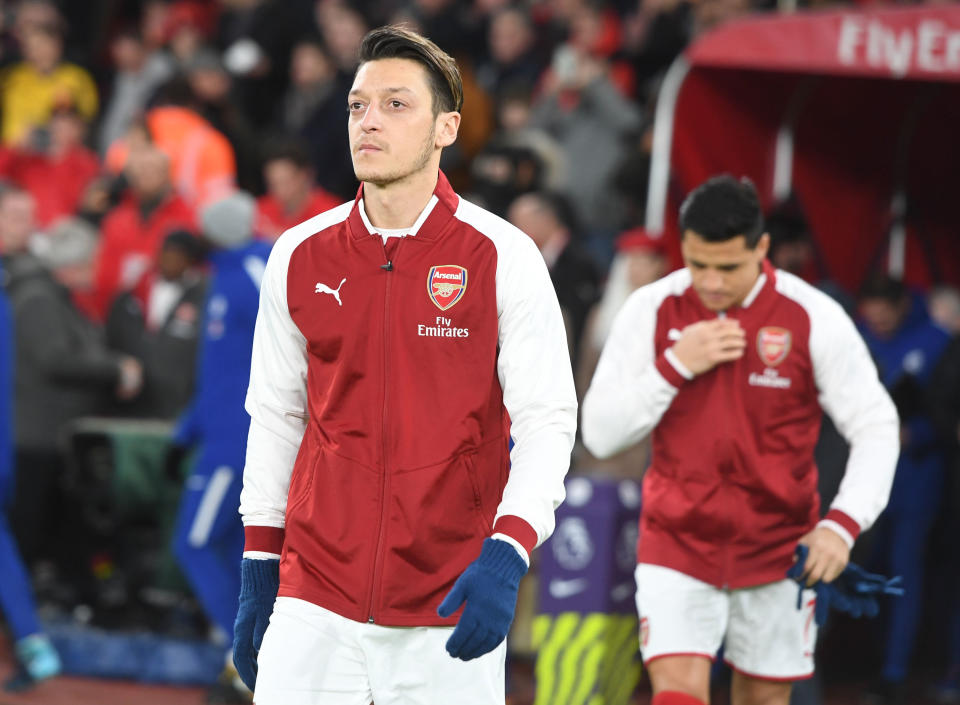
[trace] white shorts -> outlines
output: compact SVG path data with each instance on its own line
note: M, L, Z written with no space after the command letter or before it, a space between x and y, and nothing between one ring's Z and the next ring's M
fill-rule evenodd
M697 655L715 659L720 646L724 644L724 660L735 670L749 676L774 681L793 681L810 677L814 671L813 656L817 630L814 618L815 592L804 589L801 610L797 609L798 585L789 579L756 587L731 590L720 589L675 570L651 564L640 564L635 571L637 586L636 602L640 619L640 643L643 660L647 663L661 657L679 655Z
M462 703L466 705L503 705L505 701L505 642L488 654L468 662L451 658L444 649L453 627L389 627L353 621L308 602L294 598L278 597L258 657L258 672L254 701L258 705L371 705L410 705L422 703Z

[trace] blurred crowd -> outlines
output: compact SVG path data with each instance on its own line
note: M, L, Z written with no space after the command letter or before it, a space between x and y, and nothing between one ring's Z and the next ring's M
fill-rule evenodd
M550 270L566 320L579 392L584 393L615 314L631 291L662 276L678 264L667 244L642 230L654 110L659 82L674 58L700 33L743 14L842 4L827 0L533 0L527 3L504 0L167 0L62 2L23 0L0 3L0 244L5 292L13 317L15 490L10 521L28 566L55 565L64 581L79 570L70 538L78 511L63 492L65 430L79 417L99 416L176 421L187 408L206 368L196 362L204 335L213 335L224 305L208 294L216 253L248 245L215 236L225 228L210 208L240 189L256 197L251 237L269 246L285 229L356 195L347 138L346 100L361 38L371 27L400 21L422 32L459 60L464 79L465 115L457 144L444 151L442 167L460 193L516 224L536 242ZM815 239L800 211L788 205L769 216L773 263L823 287L855 315L903 418L903 454L892 501L874 541L876 567L906 576L911 594L922 597L927 546L947 507L958 517L960 408L960 293L948 287L920 293L879 275L857 292L844 292L817 268ZM904 599L889 618L882 688L897 688L907 676L922 603ZM641 446L600 463L578 447L573 471L639 477L649 451ZM960 602L954 589L949 659L954 678L943 686L960 697ZM844 450L825 443L824 476L842 473ZM951 544L937 574L960 583L960 560Z

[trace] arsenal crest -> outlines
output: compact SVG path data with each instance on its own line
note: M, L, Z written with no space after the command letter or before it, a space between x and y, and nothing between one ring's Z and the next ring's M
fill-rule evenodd
M757 348L760 359L767 367L774 367L780 364L787 356L791 348L792 340L792 335L790 331L781 327L762 327L757 334Z
M457 303L462 297L467 286L467 270L463 267L456 265L439 265L431 267L428 274L427 285L428 296L431 300L441 311L445 311Z

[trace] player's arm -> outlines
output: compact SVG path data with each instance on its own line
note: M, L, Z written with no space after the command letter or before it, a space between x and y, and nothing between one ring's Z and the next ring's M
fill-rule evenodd
M850 446L849 458L839 490L823 520L800 541L811 548L804 572L810 585L820 579L829 582L838 576L849 560L849 552L860 533L870 528L887 504L899 454L899 419L894 405L879 379L876 368L862 339L849 318L838 304L824 296L816 300L816 310L811 310L810 348L820 403Z
M659 357L655 357L654 338L657 307L650 287L644 287L630 296L616 317L583 403L581 429L584 445L598 458L608 457L640 441L650 433L671 404L680 386L693 377L692 372L683 366L670 349Z
M306 380L307 368L306 340L290 316L287 300L287 275L291 246L282 238L274 248L264 271L253 344L250 380L245 405L251 418L240 506L246 536L244 557L278 557L282 547L287 495L293 467L306 426L307 416Z
M509 476L493 527L497 538L507 537L524 549L520 554L527 559L530 551L550 536L554 527L554 512L565 497L564 483L576 432L577 404L563 318L546 266L532 241L524 236L511 241L512 249L499 257L496 279L499 332L498 376L503 392L504 403L511 420L511 435L514 441Z

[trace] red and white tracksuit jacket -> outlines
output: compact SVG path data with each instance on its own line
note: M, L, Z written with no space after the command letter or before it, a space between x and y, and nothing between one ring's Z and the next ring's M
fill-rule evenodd
M400 239L388 260L382 239L366 221L361 195L286 232L275 244L264 274L246 405L251 421L240 509L246 529L245 552L281 553L279 595L304 599L351 619L387 625L450 625L457 619L439 619L435 610L457 577L479 554L483 538L498 532L531 550L552 533L575 434L576 402L563 321L545 264L531 239L505 221L458 197L441 173L432 199L407 237ZM516 442L508 457L508 435Z
M899 450L899 425L895 408L878 379L876 368L852 322L836 302L801 280L766 263L756 285L743 303L724 314L741 322L748 342L744 356L694 378L673 355L671 347L686 325L718 316L702 305L687 270L680 270L633 293L618 315L583 404L582 433L586 447L599 456L610 455L652 433L652 461L644 479L638 561L669 567L719 587L741 588L780 580L791 563L797 540L816 525L820 517L814 449L825 410L852 447L840 490L822 523L837 531L849 545L876 520L888 500Z

